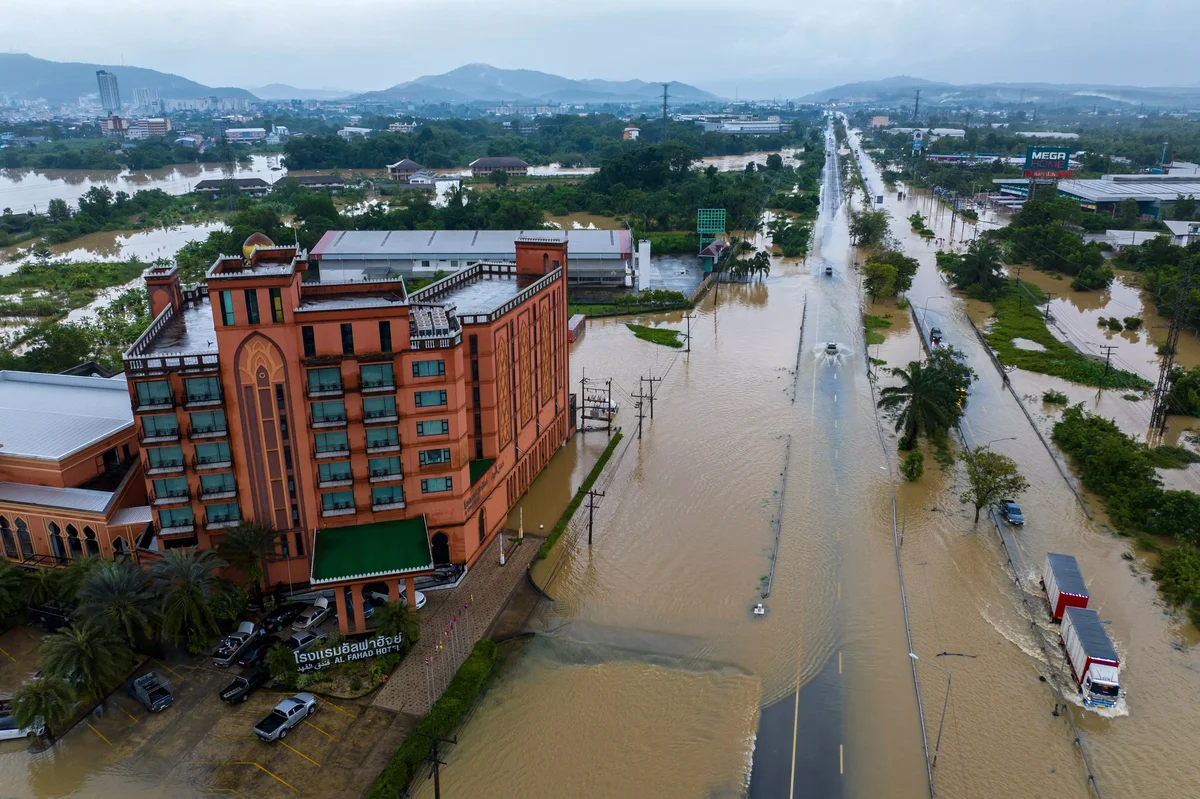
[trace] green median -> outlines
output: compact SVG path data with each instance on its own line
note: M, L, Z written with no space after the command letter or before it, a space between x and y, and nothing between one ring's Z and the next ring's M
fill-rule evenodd
M554 545L565 531L572 517L582 503L583 499L592 488L622 437L622 433L618 431L613 436L554 527L540 547L537 555L538 559L545 559Z

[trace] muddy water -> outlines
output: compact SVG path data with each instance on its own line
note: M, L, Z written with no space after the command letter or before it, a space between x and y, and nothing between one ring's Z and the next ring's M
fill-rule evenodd
M698 164L695 168L703 170L709 166L715 166L720 171L743 171L750 162L754 162L761 166L765 166L767 157L772 154L780 154L785 165L795 165L798 154L803 152L796 148L786 148L782 150L757 152L735 155L710 156L699 159Z
M1040 677L1056 678L1061 663L1059 650L1051 647L1051 663L1043 657L1022 602L1021 590L1037 598L1040 565L1046 551L1068 552L1077 556L1093 599L1123 660L1127 715L1109 718L1072 706L1104 796L1200 796L1200 773L1195 768L1194 753L1200 745L1200 707L1192 699L1200 669L1200 632L1168 613L1160 603L1145 560L1108 531L1101 512L1089 522L965 321L967 313L980 322L984 307L955 298L934 269L933 248L910 233L904 219L928 201L916 197L898 204L892 191L885 205L894 219L892 230L922 265L909 296L916 305L929 300L929 322L941 326L949 342L963 349L980 376L967 405L968 434L976 445L995 439L994 448L1017 459L1033 486L1020 500L1028 523L1013 532L1023 555L1015 587L994 531L984 522L974 526L971 513L957 500L957 472L944 473L927 457L925 477L908 487L904 560L916 653L953 672L953 692L935 778L946 795L1089 797L1080 756L1073 749L1065 717L1053 717L1054 695ZM1043 388L1065 388L1073 401L1094 400L1096 391L1017 371L1011 381L1042 429L1049 431L1055 411L1039 402ZM889 336L880 352L895 366L915 358L919 347L915 332ZM1125 423L1150 409L1106 391L1096 409ZM927 713L945 691L945 675L930 668L922 671ZM938 214L931 226L948 239L949 214ZM1037 634L1052 642L1056 634L1039 614ZM1195 482L1194 467L1171 476L1182 482ZM867 164L868 182L881 186L877 172Z
M546 211L545 222L556 224L563 230L577 229L623 229L625 225L611 217L583 212L555 216Z
M225 229L225 224L218 222L189 224L138 231L107 231L88 234L65 243L49 246L54 257L75 261L123 261L135 258L148 262L161 258L173 258L181 246L190 241L204 239L213 231ZM18 247L0 249L0 275L9 274L19 266L19 261L8 261L8 257L23 251Z
M826 185L831 199L818 246L807 261L777 259L768 280L714 289L696 311L691 356L633 339L620 320L596 320L572 354L573 377L612 377L626 439L618 448L589 549L585 533L565 539L533 575L556 600L540 607L531 624L539 635L513 652L449 758L441 778L448 794L481 795L492 785L522 796L788 796L793 778L799 795L920 796L926 788L915 702L900 611L891 530L891 482L875 428L857 323L857 284L847 272L845 218L835 185ZM553 519L581 471L578 456L548 468L524 502L526 522ZM639 444L632 404L641 375L663 377ZM761 599L774 548L776 518L782 522L772 595ZM581 436L589 464L606 439L602 432ZM643 320L683 328L678 314ZM749 609L760 600L768 607L766 618L755 619ZM550 509L538 489L545 480L553 484ZM826 341L838 343L839 357L823 355ZM803 341L798 337L806 293L808 305ZM836 268L832 280L822 275L826 261ZM418 795L431 795L430 785L418 784Z

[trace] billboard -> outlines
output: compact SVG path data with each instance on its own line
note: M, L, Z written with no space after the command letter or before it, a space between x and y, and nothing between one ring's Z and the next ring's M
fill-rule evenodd
M1024 169L1024 178L1049 178L1060 179L1073 177L1070 167L1071 148L1061 147L1029 146L1027 151Z
M922 152L923 142L923 133L919 130L913 132L912 151L914 154Z

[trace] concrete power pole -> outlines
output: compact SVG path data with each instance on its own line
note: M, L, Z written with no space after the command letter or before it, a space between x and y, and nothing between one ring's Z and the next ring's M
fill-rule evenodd
M1164 345L1164 355L1155 391L1155 399L1148 432L1153 436L1157 430L1158 435L1165 434L1168 414L1167 399L1170 382L1170 375L1174 368L1179 338L1186 313L1186 302L1192 286L1192 271L1190 262L1185 261L1185 272L1175 298L1171 305L1171 315L1169 323L1167 339Z
M1118 348L1114 345L1101 345L1100 349L1104 350L1105 360L1105 369L1100 381L1099 390L1098 394L1103 391L1106 379L1109 373L1110 369L1112 351Z
M588 499L588 543L589 549L592 545L593 537L593 527L594 511L596 507L596 498L603 498L606 493L592 490L587 493Z
M638 416L638 439L642 440L643 420L645 416L643 399L646 399L641 390L641 382L639 382L639 390L637 394L632 396L636 401L635 406Z
M662 381L662 378L644 377L639 377L640 382L649 382L649 389L650 411L649 418L654 419L654 383Z

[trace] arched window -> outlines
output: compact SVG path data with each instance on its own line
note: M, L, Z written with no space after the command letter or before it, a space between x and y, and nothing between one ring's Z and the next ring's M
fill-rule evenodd
M68 554L72 560L80 558L83 556L82 546L78 530L74 525L67 524L67 540Z
M450 553L448 537L444 532L439 532L431 538L433 560L435 565L444 565L450 563Z
M113 560L121 560L130 556L129 548L125 541L122 537L115 537L112 542L113 556Z
M548 275L549 271L549 264L550 260L548 254L543 254L543 273Z
M89 526L85 526L84 531L84 546L88 556L98 556L100 553L100 547L94 530Z
M7 558L14 559L18 558L15 539L11 528L8 521L5 517L0 516L0 539L2 539L4 553Z
M35 554L28 528L25 522L20 518L15 519L18 542L23 560L28 560L33 558Z
M61 529L57 523L52 522L48 524L49 535L53 557L60 563L65 563L67 560L67 551L63 539Z

